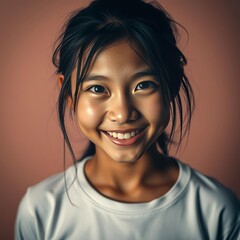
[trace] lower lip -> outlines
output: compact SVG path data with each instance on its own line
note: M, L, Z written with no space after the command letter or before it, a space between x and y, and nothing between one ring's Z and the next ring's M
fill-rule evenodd
M143 136L144 132L145 129L143 130L133 137L129 139L118 139L111 136L108 133L104 132L103 132L111 141L112 142L117 145L122 146L127 146L135 144L138 140L140 138Z

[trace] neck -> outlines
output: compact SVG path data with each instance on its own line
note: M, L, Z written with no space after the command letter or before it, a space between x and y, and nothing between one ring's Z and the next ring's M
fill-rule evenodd
M140 186L151 186L156 184L156 182L161 182L161 178L163 178L166 174L166 170L168 167L169 161L158 152L154 149L150 149L146 152L137 160L133 163L120 163L113 160L106 154L102 150L97 148L95 156L87 162L85 169L86 175L91 184L98 190L103 193L107 189L114 189L118 191L126 194L129 192L133 192L134 189L139 189Z

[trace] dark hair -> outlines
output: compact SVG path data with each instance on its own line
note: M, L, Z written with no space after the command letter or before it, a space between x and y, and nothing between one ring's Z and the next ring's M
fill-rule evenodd
M171 131L169 134L163 133L157 141L163 153L168 156L168 149L169 143L173 143L173 138L179 122L179 133L177 145L179 147L183 137L189 129L194 105L194 98L191 86L184 72L184 67L187 62L185 57L176 45L177 32L176 23L157 1L150 4L140 0L95 0L87 7L72 14L67 22L59 39L59 43L54 52L52 60L57 69L57 73L64 74L64 80L60 92L58 100L58 114L61 128L67 145L75 162L77 162L66 130L65 121L66 103L69 96L73 99L73 110L75 113L77 102L79 85L84 78L94 57L103 49L107 46L121 39L125 39L136 53L149 65L156 75L161 87L165 103L170 104L171 116ZM76 89L73 97L71 90L71 76L72 72L77 66ZM95 145L91 142L84 156L95 153ZM182 114L184 106L186 111L186 115Z

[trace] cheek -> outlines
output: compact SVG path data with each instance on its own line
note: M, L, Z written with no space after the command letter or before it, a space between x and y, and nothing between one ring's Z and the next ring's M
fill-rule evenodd
M101 123L102 115L104 111L101 106L100 104L99 104L95 101L90 101L87 99L83 97L79 97L77 109L77 114L78 124L80 128L83 132L90 131L94 128L94 129Z
M168 107L164 104L161 96L157 94L158 95L153 96L149 101L144 101L143 104L143 113L149 122L150 123L156 127L161 129L165 129L169 121L170 113L169 107Z

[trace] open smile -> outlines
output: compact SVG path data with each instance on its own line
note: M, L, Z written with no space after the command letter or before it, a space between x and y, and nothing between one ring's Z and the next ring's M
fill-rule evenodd
M131 145L136 143L138 140L144 133L145 128L140 129L124 130L119 131L121 130L106 131L102 131L112 142L118 145L125 146Z

